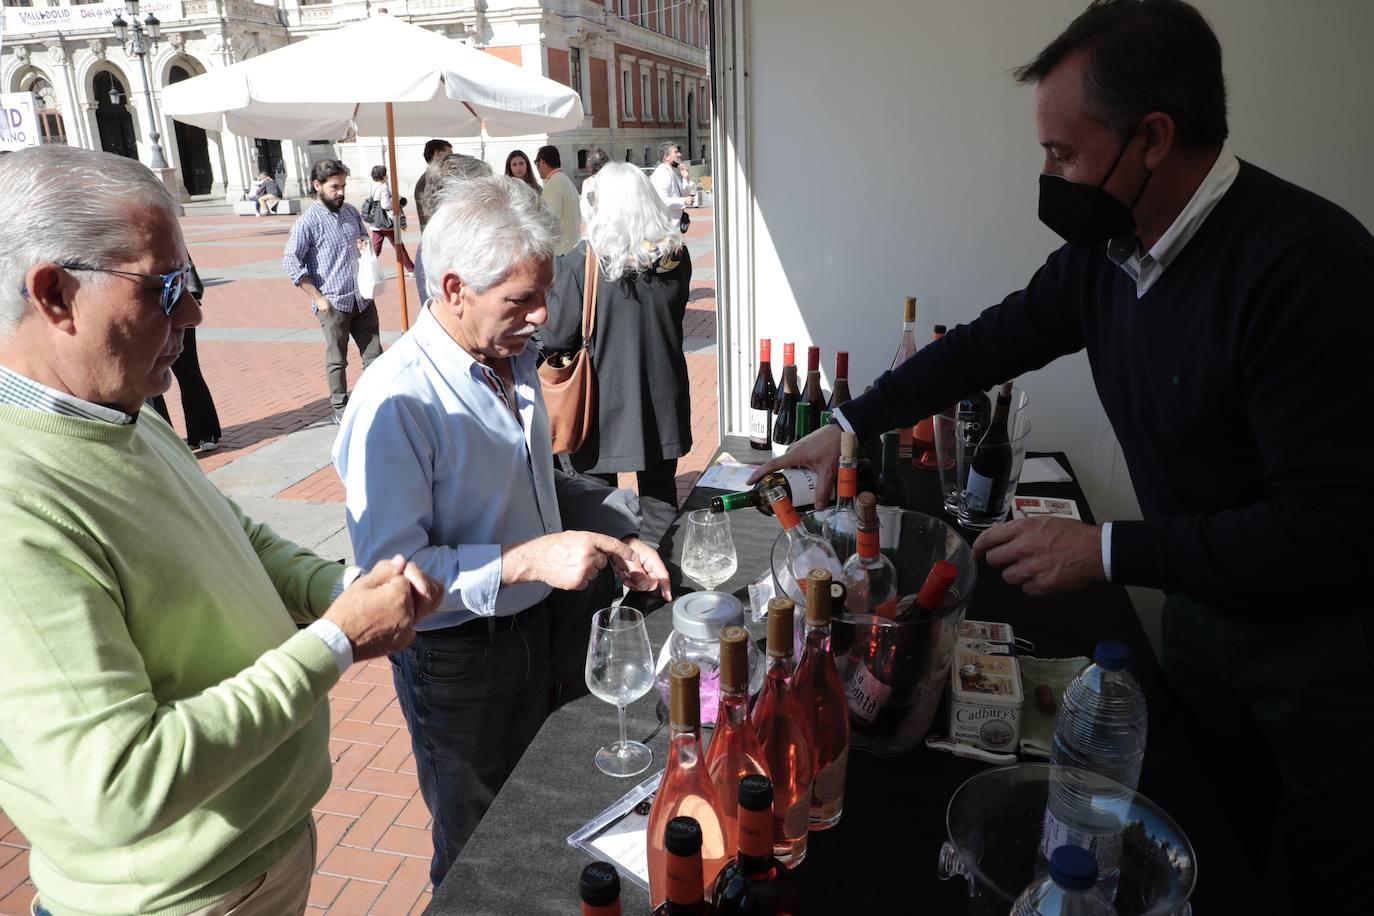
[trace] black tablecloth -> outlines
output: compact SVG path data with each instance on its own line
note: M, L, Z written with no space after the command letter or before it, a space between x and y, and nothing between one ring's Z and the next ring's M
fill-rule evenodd
M614 708L588 694L551 714L440 887L428 912L438 914L567 914L577 910L577 880L588 855L566 845L565 838L665 763L666 737L653 691L628 709L629 736L649 740L656 759L647 773L625 780L602 775L592 760L598 747L615 739L617 724ZM844 819L835 829L810 835L808 859L798 868L810 914L964 913L968 891L962 879L943 883L936 878L937 855L945 837L945 807L957 786L989 765L921 747L905 755L882 758L858 750L849 756ZM1132 650L1131 669L1146 692L1150 710L1149 741L1139 789L1168 811L1197 845L1217 827L1205 786L1196 785L1175 708L1144 632L1122 587L1101 583L1070 594L1035 599L1009 586L984 562L966 614L971 619L1010 622L1017 636L1034 641L1037 658L1089 656L1099 639L1116 639ZM748 607L747 584L765 570L777 521L751 510L732 512L732 530L739 562L737 574L718 589L736 594ZM909 507L943 517L935 473L908 468ZM671 630L671 616L658 599L635 595L626 600L645 610L655 653ZM1018 493L1076 499L1085 521L1094 521L1077 481L1021 486ZM664 538L660 550L672 573L674 596L690 590L676 564L681 549L675 523ZM1223 888L1236 873L1230 861L1209 860L1200 850L1201 883ZM622 899L625 914L649 913L647 893L624 881ZM744 439L729 437L721 450L743 461L761 460ZM689 495L681 514L703 506L720 491L697 488ZM1071 474L1072 469L1063 453L1052 454Z

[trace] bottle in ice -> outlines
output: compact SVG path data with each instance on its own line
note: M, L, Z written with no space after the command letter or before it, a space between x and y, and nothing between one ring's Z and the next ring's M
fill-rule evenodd
M771 449L773 413L777 392L771 368L771 339L761 338L760 343L759 366L750 396L749 415L749 431L751 448L766 451Z
M695 819L699 841L699 875L705 880L697 889L708 889L727 857L721 804L704 762L700 734L699 669L693 662L675 662L670 669L668 759L649 816L647 827L647 854L649 870L651 904L657 906L666 900L670 885L669 864L670 856L664 838L669 822L683 814Z
M703 887L703 830L692 816L679 816L671 819L659 834L664 851L666 889L662 901L655 905L652 916L709 916L711 911L705 900L714 878ZM654 836L651 832L650 837L651 845Z
M611 863L602 861L594 861L582 869L579 884L579 892L581 903L581 916L621 916L620 895L620 879L617 871Z
M791 685L807 721L816 754L816 772L810 812L810 830L825 830L838 824L843 812L850 731L846 695L831 652L832 578L828 571L816 569L808 574L802 655Z
M739 780L748 775L767 775L763 750L758 740L749 710L748 632L742 626L729 626L720 632L719 703L715 727L705 755L705 764L722 806L727 850L737 848L739 819L736 797Z
M801 912L801 896L796 880L772 852L772 820L773 788L767 776L751 775L740 780L737 791L741 822L737 857L724 867L717 878L711 900L717 916L798 916Z
M786 594L796 603L805 603L803 585L810 570L820 568L827 570L837 579L843 574L841 562L828 541L822 537L806 532L799 515L781 487L775 487L767 490L767 497L783 530L786 550L783 560L784 568L778 571L778 578Z
M857 437L851 432L841 432L841 449L836 487L837 501L834 509L826 518L822 527L822 536L829 541L838 557L847 557L854 552L857 527L857 517L854 505L857 492L858 469L857 464Z
M1011 916L1113 916L1117 911L1108 896L1097 887L1098 870L1096 860L1089 851L1073 846L1061 846L1054 849L1049 858L1049 873L1033 882L1018 896L1012 907Z
M1052 773L1040 853L1043 857L1059 845L1072 844L1094 852L1099 872L1109 887L1114 887L1119 868L1122 824L1119 814L1128 808L1138 783L1147 739L1148 717L1144 692L1129 671L1130 650L1118 642L1106 641L1097 644L1093 662L1076 675L1066 688L1057 712L1051 750ZM1105 785L1081 776L1084 770L1112 781Z
M767 670L763 689L754 711L758 739L764 751L766 765L774 787L773 820L773 852L788 868L797 866L806 856L816 756L810 731L794 690L789 684L793 669L794 603L786 598L772 598L768 604Z
M773 516L774 512L766 496L767 490L775 486L783 488L794 507L799 511L807 510L815 503L816 475L807 468L793 469L789 468L769 473L757 481L751 489L728 493L711 499L707 506L712 513L731 511L751 506L768 516Z
M964 508L973 516L991 516L997 521L1002 517L1013 461L1013 455L1008 426L1013 384L1010 380L1000 387L991 422L976 446L970 465L965 491Z
M880 551L880 524L878 516L877 499L872 493L864 492L856 498L856 551L845 560L842 572L843 580L848 592L845 606L852 612L890 617L896 617L898 579L895 564Z

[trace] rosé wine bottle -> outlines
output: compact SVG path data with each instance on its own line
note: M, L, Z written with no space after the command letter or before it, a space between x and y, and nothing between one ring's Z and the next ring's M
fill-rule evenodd
M748 631L739 625L723 628L720 635L720 697L715 729L705 755L706 767L722 805L726 835L726 850L736 849L738 842L738 789L740 780L747 775L768 775L763 752L749 714Z
M826 830L840 822L843 808L850 729L846 694L830 650L831 639L832 577L827 570L813 570L808 574L804 640L801 660L792 681L792 689L801 707L812 735L817 759L815 781L810 811L810 830Z
M791 869L804 860L806 854L816 757L806 717L788 681L793 669L794 603L788 598L772 598L768 606L767 671L763 689L755 710L756 729L773 787L774 855Z

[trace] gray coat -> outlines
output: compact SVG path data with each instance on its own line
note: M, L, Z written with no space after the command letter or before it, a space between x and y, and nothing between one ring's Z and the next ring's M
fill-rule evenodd
M602 274L598 288L596 324L593 331L591 351L596 377L597 422L585 446L571 457L575 468L582 472L604 474L644 470L648 462L682 457L692 446L688 377L683 345L683 324L692 273L689 254L685 246L673 260L662 261L646 272L611 282ZM572 352L580 346L585 263L585 240L560 260L548 299L549 318L539 335L546 352Z

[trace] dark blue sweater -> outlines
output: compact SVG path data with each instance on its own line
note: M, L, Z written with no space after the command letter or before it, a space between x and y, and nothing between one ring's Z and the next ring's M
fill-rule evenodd
M1241 614L1340 612L1353 608L1340 591L1361 584L1374 553L1374 237L1345 210L1245 162L1236 179L1194 236L1143 297L1137 299L1134 281L1106 256L1105 246L1058 249L1022 290L930 345L843 410L860 435L912 423L962 396L1043 366L1059 356L1087 348L1098 394L1122 446L1145 520L1113 523L1111 563L1114 582L1162 588Z

